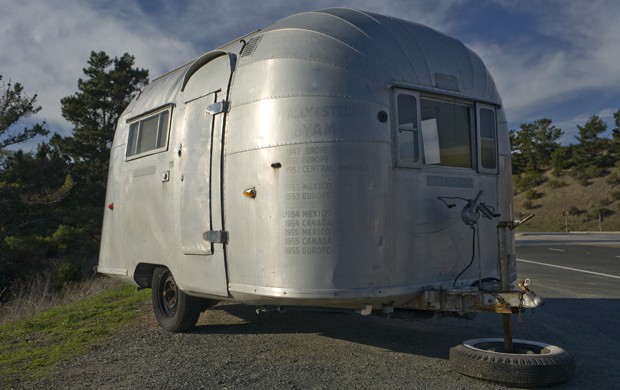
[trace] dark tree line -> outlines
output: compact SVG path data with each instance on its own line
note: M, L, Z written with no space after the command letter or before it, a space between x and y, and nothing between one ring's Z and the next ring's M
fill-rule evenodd
M583 185L587 185L592 178L605 176L609 174L611 168L620 163L620 109L614 113L615 125L610 139L602 136L607 130L608 126L600 117L593 115L582 125L577 126L576 144L562 145L558 142L563 134L562 130L554 126L550 119L540 119L530 123L522 123L519 130L510 130L513 172L517 191L527 190L543 183L545 179L544 173L550 171L552 175L557 176L567 174L575 178Z
M95 265L101 232L109 154L116 123L120 115L138 90L148 83L148 71L134 67L134 57L126 53L119 58L111 58L104 52L92 52L83 71L85 78L78 80L76 93L61 100L62 116L73 125L72 136L63 137L56 133L46 142L40 143L34 152L12 151L6 148L50 133L44 122L21 128L19 123L41 110L36 95L29 97L19 83L1 84L0 109L0 291L17 279L27 280L46 273L54 278L58 284L79 279L86 270Z

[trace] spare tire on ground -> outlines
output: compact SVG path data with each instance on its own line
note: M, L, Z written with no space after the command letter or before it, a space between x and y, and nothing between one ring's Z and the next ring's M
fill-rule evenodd
M575 368L574 358L566 351L560 347L538 342L517 339L513 340L514 353L504 353L504 340L500 338L482 338L469 340L450 349L450 365L453 370L467 376L515 387L543 387L559 384L573 379Z

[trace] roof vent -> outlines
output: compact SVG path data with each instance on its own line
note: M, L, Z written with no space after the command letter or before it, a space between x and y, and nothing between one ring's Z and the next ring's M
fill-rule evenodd
M435 73L435 79L436 87L447 90L459 92L458 79L454 76L447 75L438 73Z
M259 35L252 38L244 45L240 54L241 57L246 57L252 55L263 35Z

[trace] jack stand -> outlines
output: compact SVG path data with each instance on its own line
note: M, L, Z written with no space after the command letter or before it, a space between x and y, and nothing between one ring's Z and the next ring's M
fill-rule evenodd
M527 278L518 284L521 292L510 288L510 266L512 261L507 242L512 230L533 216L533 214L521 221L499 221L497 225L498 255L498 271L500 278L501 291L487 291L496 298L496 312L503 315L504 338L483 338L468 340L450 349L450 367L463 375L495 382L514 387L537 387L550 386L568 381L574 376L575 370L574 358L562 348L544 343L520 339L513 340L511 315L523 308L533 308L539 306L544 302L527 288L530 282ZM476 222L476 210L486 215L482 202L477 207L472 207L475 202L470 201L462 215L465 223L471 225ZM518 294L515 300L514 294ZM488 210L495 217L492 211Z
M510 260L507 247L506 240L508 233L534 216L532 213L531 215L520 221L500 221L497 226L498 248L498 264L500 280L500 286L502 291L506 291L510 290L510 281L509 272ZM503 314L504 346L504 353L514 353L512 334L511 314Z

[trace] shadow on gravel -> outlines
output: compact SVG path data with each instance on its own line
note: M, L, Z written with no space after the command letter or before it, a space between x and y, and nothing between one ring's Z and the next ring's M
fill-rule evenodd
M503 331L500 315L480 314L473 321L454 318L434 318L419 320L390 319L342 313L316 312L269 312L258 315L254 307L236 304L221 304L207 311L201 324L194 330L194 334L218 334L233 335L256 334L272 335L283 334L311 334L380 348L384 350L447 360L450 348L468 339L486 337L502 337ZM533 313L529 311L522 314L521 318L513 315L513 328L514 338L533 340L561 346L574 356L576 361L576 378L558 389L589 388L609 388L612 383L620 383L620 340L617 336L620 325L620 299L547 299L546 305Z
M460 343L466 338L490 336L475 330L481 326L473 321L453 318L436 319L424 314L417 318L386 318L347 313L296 311L256 313L255 307L237 304L222 304L210 309L204 314L207 324L201 323L191 333L198 334L312 334L377 347L391 351L444 359L448 358L449 348ZM501 333L501 317L492 317L489 319ZM229 323L222 323L222 319L233 316L237 321L223 321ZM489 331L494 327L490 325Z

